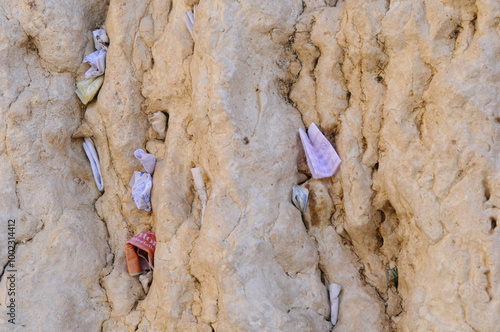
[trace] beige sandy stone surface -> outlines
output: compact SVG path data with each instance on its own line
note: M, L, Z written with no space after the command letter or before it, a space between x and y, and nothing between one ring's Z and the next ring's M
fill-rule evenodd
M189 0L57 0L0 1L0 228L0 331L266 331L478 331L495 331L500 325L500 237L498 229L500 174L500 3L496 0L366 0L237 0L233 1ZM339 172L329 179L311 179L297 129L306 128L314 121L337 150L343 161ZM73 92L89 66L81 60L93 50L92 30L105 26L110 40L104 83L96 99L84 107ZM155 231L157 242L152 283L128 276L123 246L130 236L148 230ZM132 153L141 148L158 157L153 182L151 214L136 208L128 184L133 172L143 169ZM16 219L16 326L8 323L8 219ZM99 193L82 146L83 137L92 137L98 151L105 190ZM189 169L201 167L209 197L204 219ZM290 203L291 187L300 183L310 191L307 211L303 215ZM339 319L335 328L330 322L328 283L341 284ZM166 138L151 126L147 116L161 111L167 116ZM182 14L195 8L194 39L187 29ZM398 267L399 282L388 282L387 269Z

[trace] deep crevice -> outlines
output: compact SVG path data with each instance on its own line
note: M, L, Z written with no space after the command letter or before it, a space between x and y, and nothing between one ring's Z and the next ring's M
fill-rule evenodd
M491 217L490 219L491 227L490 233L493 233L497 226L497 219L495 217Z

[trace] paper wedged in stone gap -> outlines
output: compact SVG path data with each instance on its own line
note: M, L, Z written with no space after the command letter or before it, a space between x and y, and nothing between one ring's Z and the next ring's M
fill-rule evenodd
M103 192L104 186L102 176L99 163L99 159L92 140L87 137L84 138L83 147L85 152L90 162L95 182L99 191Z
M192 168L191 171L194 181L197 192L201 202L202 208L201 225L203 222L204 216L207 203L208 199L206 189L203 178L202 173L200 168Z
M151 270L144 275L140 275L139 278L139 280L142 286L145 293L146 294L148 293L153 276L153 274Z
M99 90L102 85L104 78L103 76L99 76L99 77L87 79L78 83L75 92L80 99L83 104L85 105L93 99Z
M341 290L341 286L337 284L333 283L329 285L329 292L331 307L331 324L336 325L338 317L339 305L339 295Z
M108 37L105 31L105 29L98 29L93 31L93 37L94 43L96 50L100 50L102 49L107 50L107 45L109 41Z
M94 52L88 55L84 58L83 62L90 63L91 67L85 74L86 79L97 77L103 75L105 71L106 65L106 57L107 51L103 49Z
M103 75L106 68L106 56L108 49L107 43L109 42L108 36L104 29L96 29L92 33L94 40L94 46L97 51L91 53L84 58L83 62L90 64L90 68L85 74L85 78L87 79Z
M303 213L305 213L306 212L308 197L309 190L305 188L300 186L294 185L292 191L292 201L297 208L298 209Z
M135 276L146 270L153 270L154 266L154 255L156 244L156 238L155 234L149 231L147 231L136 235L126 242L125 247L125 251L128 271L131 276Z
M132 188L132 194L137 207L139 209L145 210L147 212L151 212L151 207L150 194L152 186L152 179L150 174L143 172L139 172L135 171L133 175L129 184Z
M88 79L100 76L104 74L106 66L107 44L109 40L106 33L104 29L98 29L93 31L93 36L94 44L96 51L86 56L83 61L84 63L88 63L92 66L85 74L85 78Z
M138 149L134 152L134 156L140 161L147 173L152 174L154 174L153 173L155 169L156 159L154 155L146 153L143 149Z
M193 39L193 31L194 15L192 11L191 10L184 13L184 17L186 25Z
M167 119L166 115L162 112L157 112L152 114L148 115L148 120L155 131L156 132L160 135L160 137L164 139L166 136L166 123Z
M337 172L340 166L341 160L334 148L326 138L319 130L315 124L311 123L307 133L299 127L299 133L303 146L308 164L313 178L318 179L332 176Z

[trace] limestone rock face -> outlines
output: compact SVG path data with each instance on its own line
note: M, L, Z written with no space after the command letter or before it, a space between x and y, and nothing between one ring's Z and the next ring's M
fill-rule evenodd
M197 1L189 0L0 1L0 88L0 259L3 269L0 275L1 331L331 331L328 283L342 285L336 331L494 331L500 324L500 238L498 229L500 174L500 3L496 0L424 0L406 1L366 0ZM344 160L334 177L317 180L311 177L297 131L315 122ZM104 83L96 99L84 107L73 92L89 66L81 60L93 50L92 30L104 26L110 39ZM128 275L125 258L125 241L146 229L156 233L157 242L152 283ZM141 148L158 158L153 178L151 214L136 208L128 183L134 171L143 171L132 152ZM99 193L82 147L83 137L91 137L98 151L105 190ZM8 220L15 220L15 296L9 295ZM201 167L209 198L202 224L201 207L189 169ZM307 211L302 215L290 202L291 187L301 183L310 193ZM147 119L159 111L167 118L166 136ZM186 27L183 13L195 9L193 38ZM7 304L15 297L16 325L9 323ZM388 281L387 270L398 267L398 282Z

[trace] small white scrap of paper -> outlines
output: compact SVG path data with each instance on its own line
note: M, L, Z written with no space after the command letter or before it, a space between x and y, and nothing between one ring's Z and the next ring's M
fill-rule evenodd
M109 43L109 39L105 31L105 29L98 29L93 31L93 37L94 43L96 50L100 50L102 49L107 50L107 44Z
M208 199L206 189L203 178L202 173L200 168L192 168L191 171L194 181L197 192L201 202L202 208L201 225L203 222L204 216L207 203Z
M153 129L159 134L161 138L165 139L166 135L166 126L167 118L166 116L163 112L159 111L161 112L156 112L152 114L148 115L148 119Z
M339 307L339 295L341 290L341 286L337 284L333 283L329 285L329 291L331 307L331 322L334 326L337 324Z
M308 197L309 192L308 189L297 185L294 185L292 189L292 201L297 208L298 209L303 213L305 213L306 212Z
M193 10L192 12L191 10L184 13L184 17L186 25L193 39L193 31L194 17Z
M143 149L138 149L134 152L134 156L140 161L147 173L152 174L154 174L153 173L155 169L156 159L154 155L146 153Z

